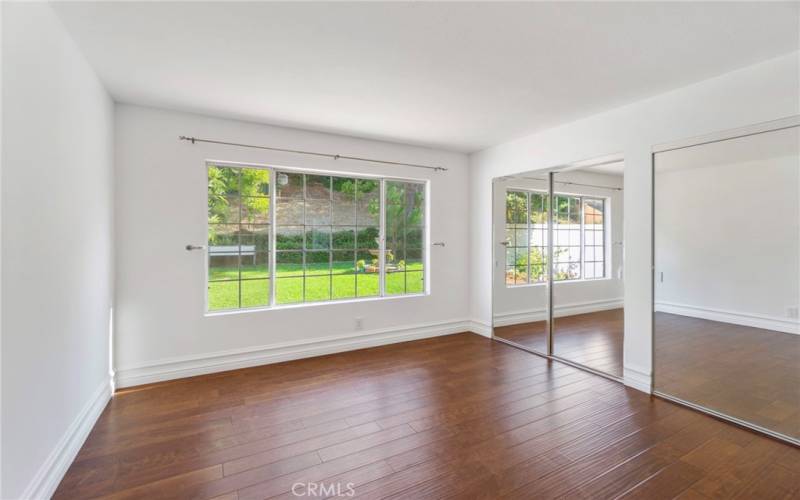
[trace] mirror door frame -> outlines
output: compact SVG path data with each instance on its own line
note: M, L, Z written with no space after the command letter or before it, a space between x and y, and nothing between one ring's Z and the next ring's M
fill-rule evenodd
M554 351L554 282L553 278L555 266L553 256L553 204L555 193L555 176L560 173L625 161L622 153L613 153L607 155L579 161L536 171L547 175L548 192L547 229L547 256L546 307L546 353L528 346L496 336L494 315L496 298L495 287L497 279L495 273L499 271L498 264L497 247L499 243L495 240L497 235L496 218L492 212L491 236L492 240L492 277L491 310L492 314L491 323L491 339L548 359L557 361L594 374L620 383L624 382L623 377L609 374L559 356ZM492 180L492 208L493 212L498 203L495 184L496 180L506 178L501 176ZM505 261L502 270L505 270Z
M655 162L657 154L734 139L793 128L800 127L800 115L794 115L785 118L717 132L653 146L651 150L650 160L651 176L651 374L651 394L658 397L712 416L758 432L779 440L800 446L800 439L785 435L771 430L758 425L689 401L656 390L657 367L655 347L656 337L656 254L655 228L656 218L656 179Z

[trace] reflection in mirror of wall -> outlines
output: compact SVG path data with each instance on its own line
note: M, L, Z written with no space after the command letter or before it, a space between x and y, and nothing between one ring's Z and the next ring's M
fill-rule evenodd
M615 377L622 377L623 323L623 248L622 244L623 190L623 161L618 161L559 172L554 175L552 199L552 231L548 225L551 195L547 173L531 172L495 179L493 218L495 249L495 270L493 282L493 321L495 337L544 355L555 355L563 359ZM555 316L553 342L550 346L548 318L551 308ZM554 258L552 263L553 285L550 293L548 276L551 263L547 260L552 251ZM547 241L551 232L553 240L551 248Z
M800 442L800 331L797 312L800 301L800 128L795 127L662 152L654 154L654 247L655 269L654 374L656 391Z

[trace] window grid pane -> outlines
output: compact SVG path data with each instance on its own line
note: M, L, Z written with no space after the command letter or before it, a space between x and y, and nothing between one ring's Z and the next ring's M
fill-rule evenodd
M265 306L270 304L270 223L269 170L256 168L208 166L208 275L207 302L209 311Z
M425 183L409 181L387 181L256 168L208 165L208 311L215 311L282 304L325 301L381 296L380 273L386 273L387 295L424 293L425 223ZM381 228L390 224L393 237L390 248L380 242ZM275 200L271 200L270 175L274 173ZM381 204L390 209L384 221L380 219ZM380 269L381 247L388 269ZM381 185L387 186L386 200L381 199ZM275 219L275 232L270 226Z
M554 197L553 217L554 281L605 278L605 199L557 194ZM509 286L542 282L547 281L547 223L548 197L547 193L513 190L506 190L506 233L505 282ZM520 224L522 211L527 211L526 224ZM523 235L519 234L522 228L526 229Z
M424 184L416 182L391 180L385 182L385 251L384 255L385 265L385 295L396 295L422 293L424 289L424 241L425 199Z
M585 242L583 255L586 272L586 279L599 279L605 277L605 199L587 198L583 198L584 230L584 240Z

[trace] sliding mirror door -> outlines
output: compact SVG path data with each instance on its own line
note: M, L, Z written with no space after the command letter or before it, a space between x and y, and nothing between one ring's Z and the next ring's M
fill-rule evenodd
M610 376L620 378L623 374L623 178L624 165L622 161L554 173L553 234L553 316L553 355Z
M797 322L800 292L800 128L792 127L655 153L654 158L654 388L657 393L732 419L800 444L800 329Z
M493 235L494 257L493 290L493 324L495 337L518 345L541 354L548 354L547 295L547 216L548 194L547 181L535 177L515 176L495 179L493 186Z

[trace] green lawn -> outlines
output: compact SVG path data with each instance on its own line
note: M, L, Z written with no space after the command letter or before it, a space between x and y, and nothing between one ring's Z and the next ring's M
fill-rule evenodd
M301 266L280 264L276 268L276 304L283 304L344 299L375 296L379 296L379 279L377 273L354 273L353 265L349 263L334 263L332 271L329 271L328 264L307 264L305 280ZM241 307L255 307L269 305L269 275L264 266L242 266L241 291L239 281L217 281L221 280L237 280L240 271L235 267L221 267L209 269L208 310L234 309L239 307L239 296L241 292ZM408 262L403 272L388 272L386 278L386 291L388 295L398 295L423 292L423 267L421 262Z

